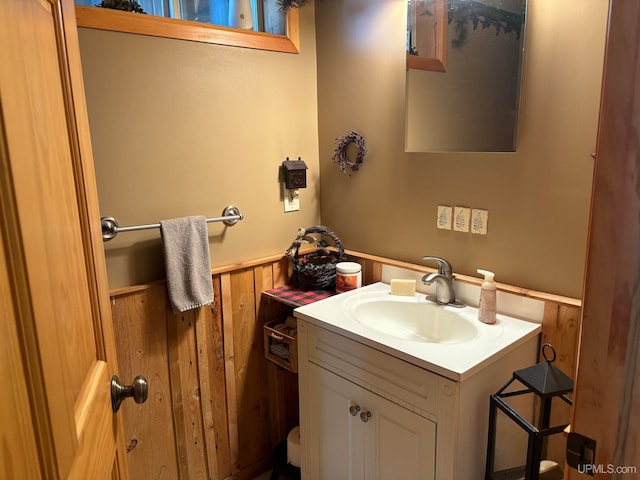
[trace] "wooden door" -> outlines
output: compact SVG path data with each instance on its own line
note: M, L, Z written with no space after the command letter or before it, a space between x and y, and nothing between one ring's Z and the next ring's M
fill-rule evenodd
M583 315L572 430L596 441L595 457L589 469L596 478L635 479L640 475L640 1L611 0L595 171L585 285ZM583 473L571 469L569 479L590 478L583 467Z
M0 287L2 338L1 379L5 388L1 411L2 453L0 457L0 478L95 478L128 477L124 455L117 455L122 439L119 417L111 412L110 379L115 372L115 354L95 184L81 72L73 0L1 0L0 7Z

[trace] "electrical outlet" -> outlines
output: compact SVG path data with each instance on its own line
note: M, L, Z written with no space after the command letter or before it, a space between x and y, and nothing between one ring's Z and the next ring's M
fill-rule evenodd
M300 199L298 190L293 190L285 189L283 197L284 209L284 213L295 211L300 211Z
M478 209L472 209L471 214L471 219L470 223L471 233L475 234L486 235L488 226L488 210Z
M451 230L452 226L452 207L443 205L439 205L437 208L437 222L436 224L438 229L442 229Z
M453 227L454 231L463 232L469 232L470 228L470 221L471 209L467 207L455 206L454 208L453 223Z

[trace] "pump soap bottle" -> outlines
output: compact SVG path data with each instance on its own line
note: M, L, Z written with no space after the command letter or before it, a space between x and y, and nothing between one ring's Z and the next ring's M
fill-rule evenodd
M480 299L478 313L478 320L479 320L487 324L492 324L496 322L496 310L497 306L496 295L496 285L494 281L494 273L486 270L479 269L476 271L484 276L484 280L481 285Z

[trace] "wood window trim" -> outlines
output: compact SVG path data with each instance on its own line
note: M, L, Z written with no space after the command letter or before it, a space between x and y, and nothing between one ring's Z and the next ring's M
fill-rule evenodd
M299 53L299 13L297 9L290 9L286 18L286 35L278 35L261 32L248 31L184 20L126 12L112 9L76 5L76 15L78 27L82 27L169 38L248 48L289 53Z

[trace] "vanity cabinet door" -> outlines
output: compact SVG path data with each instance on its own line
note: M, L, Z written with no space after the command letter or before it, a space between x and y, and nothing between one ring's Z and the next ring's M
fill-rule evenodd
M434 423L317 365L309 363L309 412L310 418L309 441L314 454L309 466L309 478L330 480L341 479L366 479L433 480L435 473L435 452L436 430Z
M409 410L371 392L365 391L367 395L364 405L367 410L371 412L371 416L365 424L364 440L365 444L365 479L370 480L433 480L435 476L436 430L435 423Z
M364 480L364 458L363 423L360 418L364 389L312 363L309 363L309 415L310 419L309 440L312 453L309 466L309 478L321 480Z

